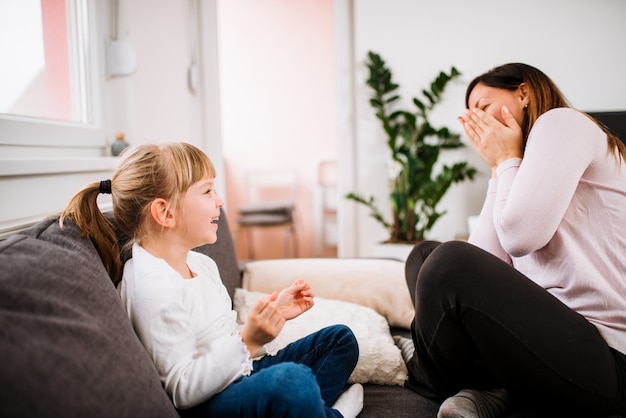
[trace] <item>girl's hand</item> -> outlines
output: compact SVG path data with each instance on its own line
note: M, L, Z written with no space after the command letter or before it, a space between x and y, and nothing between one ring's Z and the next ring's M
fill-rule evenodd
M508 159L513 158L523 158L523 146L522 129L506 107L502 106L501 113L502 122L492 115L480 109L476 108L466 110L465 114L457 118L462 125L466 134L479 155L494 172L499 164Z
M263 345L273 340L279 333L282 329L285 323L285 319L278 309L275 301L279 295L275 292L268 297L259 299L250 310L246 321L241 329L240 334L250 353L253 357L259 352Z
M276 301L276 305L283 316L286 320L293 319L309 309L314 305L313 295L310 290L309 282L299 279L291 285L280 292Z

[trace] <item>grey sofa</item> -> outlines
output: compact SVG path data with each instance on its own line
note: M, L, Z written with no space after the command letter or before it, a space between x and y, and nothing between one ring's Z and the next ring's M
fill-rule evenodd
M56 218L50 218L0 243L0 357L3 363L0 379L0 417L32 417L178 417L177 413L164 391L151 361L133 332L117 293L91 241L80 236L80 232L71 222L61 231ZM363 417L432 417L436 415L437 405L403 387L366 384ZM231 295L241 283L241 276L226 218L221 217L218 243L196 249L212 257L217 263L224 282Z
M0 243L0 357L3 363L0 375L0 417L88 417L93 418L116 417L178 417L177 413L162 388L154 366L134 334L117 293L91 241L80 236L80 232L71 222L61 231L56 218L50 218ZM368 384L364 385L365 391L364 408L359 417L435 417L439 405L401 386ZM224 282L231 295L241 284L241 275L226 218L222 215L218 232L218 243L196 249L214 258L217 263ZM509 413L510 417L551 416L517 411ZM392 329L393 333L408 335L408 330Z

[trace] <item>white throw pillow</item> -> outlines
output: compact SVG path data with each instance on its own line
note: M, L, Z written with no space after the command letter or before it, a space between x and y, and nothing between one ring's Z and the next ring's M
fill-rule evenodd
M308 281L315 296L355 303L372 308L387 319L390 326L409 329L415 312L405 280L404 263L396 260L363 258L349 259L315 258L307 259L288 259L259 260L246 263L244 271L242 287L247 290L267 293L290 286L298 278Z
M283 329L276 339L266 345L266 351L270 354L274 354L280 349L294 341L330 325L339 324L347 325L352 330L359 344L359 357L356 367L349 379L349 383L372 383L390 385L403 385L408 376L406 367L400 351L392 339L387 322L383 317L370 308L347 302L316 297L314 306L308 311L286 323ZM239 321L243 323L247 317L249 310L257 300L267 294L259 292L252 292L242 289L236 289L234 299L234 307L238 314Z

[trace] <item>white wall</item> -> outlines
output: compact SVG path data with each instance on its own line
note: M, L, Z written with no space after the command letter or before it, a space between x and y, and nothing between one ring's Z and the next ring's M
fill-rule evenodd
M553 78L576 107L588 110L626 109L626 54L625 2L621 0L529 0L522 2L447 0L334 0L334 35L335 55L337 146L340 161L342 194L354 190L376 194L379 200L386 201L386 151L384 137L368 103L364 79L366 72L363 62L368 50L377 51L389 63L407 101L440 70L455 64L464 74L463 82L449 90L447 100L436 115L437 120L455 127L455 116L462 110L465 84L472 78L493 66L510 61L522 61L537 66ZM103 123L105 140L111 142L119 129L125 132L132 143L156 140L188 140L208 151L222 174L219 94L217 87L217 47L215 15L215 0L197 0L200 12L192 13L194 1L142 0L120 0L120 37L131 42L137 52L138 68L133 75L103 81ZM22 216L27 209L39 209L39 215L60 209L74 191L87 181L98 180L107 172L105 165L92 167L92 172L43 174L26 185L12 175L0 175L0 224L10 217ZM340 216L340 256L369 256L374 243L387 237L385 231L369 217L365 209L344 200ZM447 239L467 232L466 217L479 211L485 188L485 176L473 182L454 187L444 203L449 212L432 231L432 238ZM192 93L187 86L187 71L193 58L192 49L196 40L203 51L201 93ZM110 32L109 0L97 2L101 46ZM61 159L67 149L52 149L28 150L33 154ZM459 153L483 169L481 162L467 149ZM196 33L193 27L195 14L203 22ZM15 160L13 165L19 168L21 161ZM327 65L333 68L332 55ZM107 155L104 147L99 155Z
M107 123L113 133L117 130L125 131L128 142L139 143L162 141L186 141L204 149L215 163L218 172L222 172L219 97L217 78L217 41L215 0L170 1L166 0L120 0L120 38L129 41L137 53L137 70L131 75L107 80L107 108L110 113ZM189 75L192 70L197 71L198 80L193 90L189 85ZM218 178L218 184L224 184L224 178ZM217 187L222 191L226 187Z
M448 0L444 1L418 0L358 0L350 1L336 0L335 4L345 8L353 7L353 23L346 19L339 23L340 28L353 28L342 40L351 43L353 50L354 80L338 72L339 84L355 82L355 96L341 95L337 107L351 106L350 100L354 100L354 119L348 121L340 120L339 131L349 131L353 136L356 167L354 188L363 193L374 193L380 201L387 201L386 168L388 157L384 137L367 99L369 93L365 85L366 68L363 63L368 50L380 53L391 68L406 104L439 71L454 65L464 74L461 82L447 90L445 101L435 115L435 121L462 131L454 118L463 111L465 86L472 78L499 64L515 61L523 62L538 67L553 79L575 107L585 110L626 110L626 78L623 73L626 66L626 2L619 0L529 0L522 2ZM487 169L469 147L447 156L451 159L467 158L483 172L474 182L454 186L441 205L449 211L431 231L430 238L445 240L467 233L466 217L479 212L486 186ZM354 248L354 253L339 250L342 256L369 256L374 243L386 238L386 231L370 218L366 209L359 206L352 226L346 218L340 227L345 248ZM342 184L344 193L350 190L350 185ZM350 211L348 203L344 210Z

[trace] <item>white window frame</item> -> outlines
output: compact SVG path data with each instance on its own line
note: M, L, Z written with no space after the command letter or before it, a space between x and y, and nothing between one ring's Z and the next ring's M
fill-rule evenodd
M0 155L0 162L8 157L28 158L32 153L32 147L63 148L67 151L67 156L76 156L85 155L85 149L91 149L93 156L101 156L107 145L107 141L103 132L101 110L101 93L104 72L100 60L102 48L99 41L101 37L97 25L95 0L67 0L68 20L70 34L77 29L70 26L77 22L76 17L85 16L88 27L88 44L74 45L78 48L79 54L84 54L87 58L88 67L87 72L88 80L72 80L73 83L79 83L84 87L89 85L87 94L90 100L83 101L89 109L92 120L85 123L61 122L42 119L0 114L0 152L5 155ZM71 59L71 66L77 66L79 60ZM72 155L72 149L80 149L78 153ZM76 36L70 36L71 39L76 40Z
M104 63L102 59L104 47L103 32L98 26L98 22L107 21L96 16L103 11L94 0L67 0L69 34L78 29L71 27L77 16L85 16L88 27L88 42L78 46L88 59L87 80L75 79L71 83L88 83L89 107L91 120L86 123L62 122L43 119L0 114L0 212L0 240L29 226L62 209L72 195L88 182L110 178L117 162L116 158L108 156L108 143L102 123L102 94L105 83ZM111 209L110 198L105 197L99 202L102 210ZM75 60L70 66L80 65Z

